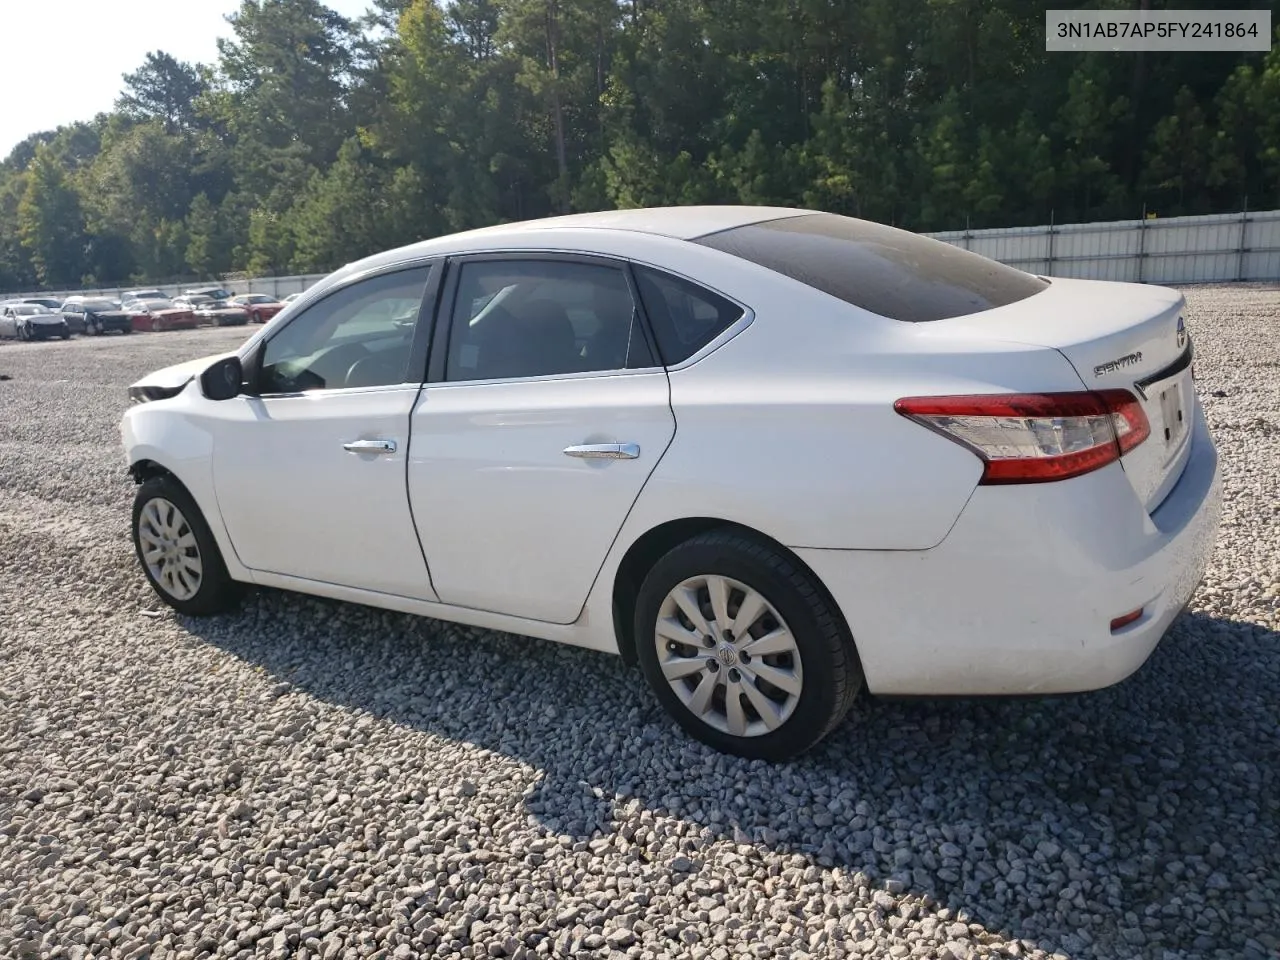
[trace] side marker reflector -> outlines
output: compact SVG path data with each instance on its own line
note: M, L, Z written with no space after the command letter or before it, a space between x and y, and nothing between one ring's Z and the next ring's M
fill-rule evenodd
M1113 634L1128 625L1133 623L1142 617L1144 610L1142 607L1111 620L1110 629Z

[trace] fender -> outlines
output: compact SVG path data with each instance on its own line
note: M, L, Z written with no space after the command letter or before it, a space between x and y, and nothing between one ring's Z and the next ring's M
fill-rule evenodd
M216 497L213 474L213 437L198 418L181 409L191 403L193 393L198 393L198 386L192 381L185 386L180 394L162 405L161 409L149 409L149 403L136 404L127 410L121 422L121 431L128 467L131 474L139 464L148 462L176 477L192 496L213 534L231 578L246 582L255 582L253 575L239 560L222 520Z

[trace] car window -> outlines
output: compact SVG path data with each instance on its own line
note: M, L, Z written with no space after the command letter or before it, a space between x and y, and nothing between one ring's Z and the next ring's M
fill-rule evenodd
M317 390L378 386L402 383L408 378L407 366L430 267L424 266L375 277L349 285L322 299L297 316L266 343L264 350L258 390L263 393L288 393Z
M669 366L686 360L743 316L744 310L736 304L692 282L646 267L637 267L635 273L642 301L664 363Z
M710 234L693 241L729 253L801 282L880 316L907 322L927 322L985 311L1025 299L1048 288L1048 281L935 239L873 222L826 213L814 213L748 225Z
M452 381L546 376L650 367L655 363L643 333L625 274L619 267L548 260L467 261L461 268L452 314L445 379Z

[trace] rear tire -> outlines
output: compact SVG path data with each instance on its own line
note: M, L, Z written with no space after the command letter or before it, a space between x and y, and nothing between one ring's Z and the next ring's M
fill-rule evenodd
M823 739L845 716L862 685L863 676L856 649L841 616L815 579L784 552L761 539L730 528L703 533L672 549L655 564L642 583L637 597L634 632L638 660L657 698L687 733L721 751L745 757L781 761L799 756Z
M171 476L163 475L146 480L138 489L132 510L132 534L136 555L146 577L160 599L180 613L190 616L208 616L234 609L243 594L243 585L230 577L215 539L200 510L185 488Z

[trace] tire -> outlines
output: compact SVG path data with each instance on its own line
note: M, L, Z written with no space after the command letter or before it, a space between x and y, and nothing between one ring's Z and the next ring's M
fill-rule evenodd
M163 328L161 319L157 317L158 318L153 318L151 329L152 332L162 332Z
M15 325L16 339L21 342L25 342L29 341L30 337L24 326Z
M67 330L65 330L60 333L60 338L65 341L70 339L71 333Z
M234 609L243 593L243 585L230 578L214 537L197 505L183 486L170 476L162 475L147 480L137 489L132 512L132 534L136 555L146 577L161 600L180 613L189 616L208 616ZM158 548L166 553L149 564L145 555Z
M781 761L796 757L816 745L844 719L864 680L856 649L840 615L818 583L791 558L762 539L733 529L721 529L701 534L670 550L650 569L638 592L634 625L636 654L647 680L660 702L687 733L720 751L754 759ZM696 638L687 625L695 625L673 597L681 589L699 593L702 620L722 634L707 648L707 635L702 633L702 648L674 641L671 623L684 628L681 638ZM744 632L724 634L707 595L714 582L724 586L726 619L737 619L752 591L762 604ZM695 707L703 690L712 689L704 711ZM728 695L735 691L740 709L731 712ZM669 671L682 674L669 681L662 660ZM768 646L759 642L766 634L774 639ZM660 616L665 637L657 636Z

